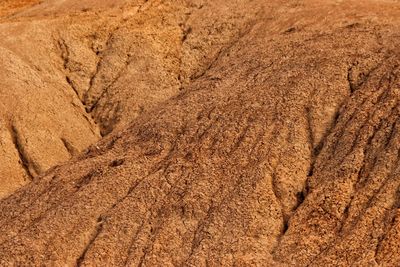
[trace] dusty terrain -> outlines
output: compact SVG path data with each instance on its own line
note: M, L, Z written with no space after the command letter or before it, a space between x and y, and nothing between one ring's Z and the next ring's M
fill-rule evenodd
M294 1L272 0L195 1L179 0L167 1L155 0L141 1L48 0L35 3L27 1L5 1L0 4L0 149L0 266L400 266L400 47L400 2L383 0L347 1L321 0Z

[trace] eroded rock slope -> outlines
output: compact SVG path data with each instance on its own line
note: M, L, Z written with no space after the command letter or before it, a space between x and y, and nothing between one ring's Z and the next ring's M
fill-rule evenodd
M226 4L215 1L206 5L200 1L72 1L43 1L39 3L32 1L8 1L1 3L0 8L7 11L0 20L0 53L1 83L0 88L3 101L0 110L2 140L0 160L5 163L0 166L0 197L7 196L18 188L42 174L51 167L67 160L117 127L121 129L142 112L178 94L195 77L203 74L223 48L236 40L247 28L260 10L261 4L238 1ZM243 7L252 7L250 13Z
M103 19L86 29L83 13L77 12L76 25L60 33L53 43L60 48L60 73L64 74L65 88L78 103L80 112L98 123L100 132L108 135L69 161L55 167L0 202L0 265L141 266L397 266L399 261L399 164L400 150L399 119L400 53L399 47L400 5L394 1L312 1L233 1L227 4L221 1L177 2L149 1L132 9L131 3L121 3L121 8L100 6ZM47 21L47 12L65 14L65 10L37 8L12 18L22 23L36 15ZM95 33L86 39L79 37L82 32ZM124 12L135 12L122 20ZM91 40L85 47L81 40Z

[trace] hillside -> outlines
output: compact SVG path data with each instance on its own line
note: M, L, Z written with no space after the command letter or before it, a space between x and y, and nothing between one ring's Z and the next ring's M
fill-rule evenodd
M320 266L399 266L400 196L399 162L400 156L400 72L400 2L371 0L357 1L312 0L306 1L257 0L211 1L160 0L134 1L47 0L35 5L17 9L0 17L0 131L1 135L0 202L0 266Z

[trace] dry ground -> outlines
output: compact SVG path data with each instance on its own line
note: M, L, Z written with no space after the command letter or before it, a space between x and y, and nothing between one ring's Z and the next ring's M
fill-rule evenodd
M400 38L400 3L396 1L363 0L255 1L248 0L220 1L151 0L147 1L49 1L2 16L0 27L0 161L0 180L2 199L0 203L0 266L7 266L293 266L398 266L400 261L400 160Z

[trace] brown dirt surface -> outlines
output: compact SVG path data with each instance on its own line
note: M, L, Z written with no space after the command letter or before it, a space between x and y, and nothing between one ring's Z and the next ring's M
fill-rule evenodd
M4 0L0 1L0 17L11 15L20 11L23 9L28 8L32 6L41 2L40 0Z
M0 19L0 163L0 266L400 266L400 2L391 0L332 0L282 1L243 0L223 1L153 0L133 1L49 0Z

